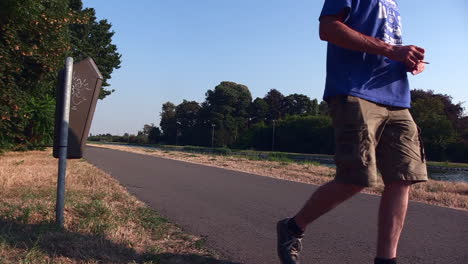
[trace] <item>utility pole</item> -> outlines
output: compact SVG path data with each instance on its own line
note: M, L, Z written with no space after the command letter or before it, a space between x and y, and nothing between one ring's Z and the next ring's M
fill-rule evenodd
M271 150L274 151L275 135L275 126L276 120L271 120L273 121L273 125L272 138L272 146Z
M212 124L212 134L211 147L214 148L214 132L215 124Z

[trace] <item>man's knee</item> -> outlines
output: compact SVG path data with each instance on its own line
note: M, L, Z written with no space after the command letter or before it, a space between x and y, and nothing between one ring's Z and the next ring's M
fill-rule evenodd
M350 192L354 193L358 193L362 191L362 190L366 188L365 186L357 185L355 184L343 183L336 181L334 182L342 187L341 188L345 189Z
M394 188L409 189L413 183L413 182L408 181L404 181L400 180L401 181L395 181L387 183L385 183L385 188L393 189Z
M408 195L410 192L412 183L407 181L394 181L396 182L387 183L385 184L384 193L392 193L402 195Z

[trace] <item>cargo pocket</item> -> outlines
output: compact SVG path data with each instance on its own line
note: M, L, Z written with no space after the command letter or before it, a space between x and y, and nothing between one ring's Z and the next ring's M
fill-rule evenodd
M340 127L340 131L336 137L335 162L339 166L350 168L358 168L367 167L371 160L371 143L367 126L348 126Z
M419 145L420 151L421 161L424 163L426 159L425 148L424 150L424 145L421 134L421 129L418 125L417 127L418 133Z

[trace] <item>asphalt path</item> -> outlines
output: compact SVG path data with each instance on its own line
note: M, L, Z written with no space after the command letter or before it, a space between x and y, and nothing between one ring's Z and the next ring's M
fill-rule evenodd
M215 249L225 258L233 262L249 264L270 264L279 263L276 256L276 222L281 219L293 215L303 204L317 186L265 177L224 169L138 154L101 148L87 147L85 157L88 161L112 175L134 195L174 223L180 226L187 232L207 238L207 247ZM302 264L373 263L375 250L377 211L380 197L366 194L358 194L309 226L303 243ZM440 207L410 201L405 228L400 240L399 253L399 263L408 264L468 264L468 212Z

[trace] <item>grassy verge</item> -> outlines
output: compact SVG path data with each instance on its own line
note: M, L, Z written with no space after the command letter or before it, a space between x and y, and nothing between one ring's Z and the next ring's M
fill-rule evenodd
M454 168L468 168L468 164L464 163L460 163L444 162L436 162L430 161L429 160L428 165L433 166L441 167Z
M265 151L243 150L239 150L224 148L217 148L213 149L207 147L189 146L161 145L149 144L130 144L123 142L105 142L89 141L88 144L101 145L110 145L131 146L152 147L164 150L171 151L192 152L204 154L211 154L209 153L227 155L241 155L251 159L276 161L281 160L287 162L297 162L298 159L312 160L317 159L333 159L333 155L319 154L305 154L299 153L277 152ZM427 161L428 166L444 168L457 168L468 169L468 163L463 163L443 162Z
M93 145L95 146L161 157L228 169L264 176L311 184L320 185L329 181L335 176L335 169L322 166L316 162L293 162L289 159L284 157L273 157L269 160L266 160L253 157L243 157L227 155L199 154L194 154L178 151L174 151L154 149L146 149L137 147L108 145ZM465 210L468 210L468 183L460 182L446 182L430 180L426 183L414 184L410 199L414 201L424 202L435 205ZM371 188L366 188L363 192L380 195L383 190L384 186L381 181L378 186Z
M14 152L6 153L0 156L0 263L145 263L230 263L220 260L216 253L204 247L204 239L184 233L180 228L169 222L131 195L110 176L83 160L70 160L68 164L65 212L65 228L59 229L54 225L57 164L57 160L52 158L50 149L46 151Z

